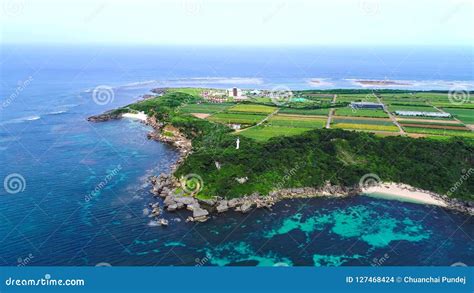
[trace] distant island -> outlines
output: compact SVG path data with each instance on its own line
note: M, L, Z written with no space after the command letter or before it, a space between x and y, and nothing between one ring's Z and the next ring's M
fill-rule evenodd
M254 89L160 88L152 91L157 95L148 95L136 103L88 118L95 122L126 117L142 120L154 128L149 138L173 144L180 152L182 157L173 165L172 173L152 177L153 193L164 201L151 204L159 225L167 225L167 221L159 217L165 208L169 212L184 208L193 211L188 221L206 221L211 213L221 213L230 209L247 212L254 208L269 208L278 201L285 198L324 196L342 197L360 194L393 195L399 199L443 206L469 213L474 212L474 132L474 104L469 102L460 104L450 102L449 92L436 91L374 90L356 89L290 91L284 88L269 90Z

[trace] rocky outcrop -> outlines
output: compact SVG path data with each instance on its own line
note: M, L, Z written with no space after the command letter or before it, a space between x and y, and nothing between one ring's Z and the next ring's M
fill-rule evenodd
M105 122L105 121L121 119L123 115L115 110L111 110L113 111L109 111L102 114L92 116L87 118L88 121L93 122Z

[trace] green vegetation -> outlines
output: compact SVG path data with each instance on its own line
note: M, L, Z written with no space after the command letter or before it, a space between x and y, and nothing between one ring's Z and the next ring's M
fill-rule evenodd
M269 114L275 111L276 109L275 107L265 106L266 105L246 104L238 104L228 109L228 112L241 112L254 113L258 113Z
M417 127L415 127L403 126L404 129L409 133L431 134L437 135L448 136L453 136L470 138L474 138L474 132L473 132L469 130L460 130L438 129Z
M323 128L327 120L324 118L308 116L296 116L276 115L269 119L268 124L275 126L293 127L298 128L302 127L303 128Z
M233 105L232 103L224 103L218 104L206 103L202 103L200 104L188 104L184 106L179 109L178 110L185 113L207 113L212 114L214 113L223 111Z
M348 186L357 185L362 176L369 173L375 173L384 181L399 182L440 193L445 193L460 180L463 171L473 167L474 161L474 133L470 131L431 129L420 127L406 127L409 133L426 133L434 139L416 139L399 136L381 137L365 132L336 129L320 129L324 124L325 118L298 115L291 116L276 114L265 123L236 133L222 123L254 124L266 118L276 107L254 107L263 105L241 104L231 113L223 107L223 112L216 111L208 120L195 118L187 111L179 111L179 109L199 108L201 105L189 106L202 102L202 98L188 93L172 91L160 97L150 99L127 106L131 110L141 111L177 128L192 141L193 151L176 171L175 176L179 177L191 173L199 174L205 183L199 197L208 199L212 196L237 197L254 193L266 194L276 188L305 187L321 187L328 181L335 185ZM350 108L337 109L343 113L349 111L347 118L335 118L333 126L361 127L359 130L392 129L393 125L388 124L387 120L350 119L350 116L387 117L384 112L372 110L358 110L353 113ZM452 193L453 197L473 199L474 189L474 177L469 177ZM248 177L247 183L239 183L235 178ZM472 117L463 110L453 115ZM240 149L235 148L236 135L240 138ZM342 94L355 94L350 91L340 90ZM221 168L216 168L215 161L220 162ZM255 111L265 111L254 115ZM364 95L370 92L357 92ZM280 111L284 112L285 108L281 107ZM116 111L124 111L126 107Z
M353 109L349 107L338 109L337 108L335 115L339 116L343 116L364 117L371 117L388 118L388 115L382 110L357 109Z
M239 113L218 113L209 117L208 116L208 120L221 123L228 124L246 124L250 125L255 124L263 120L266 116L266 115L253 114Z
M384 125L364 124L343 123L336 123L331 127L336 128L346 129L355 130L365 130L380 131L384 131L395 132L399 131L398 127L393 125Z
M458 109L448 108L444 108L443 110L451 114L458 119L467 124L474 124L474 109Z
M259 141L266 141L271 138L279 136L288 136L297 135L310 130L312 128L294 127L277 126L271 125L264 125L262 126L252 127L241 132L238 134Z
M280 109L279 113L284 114L288 114L307 115L322 115L327 116L331 108L308 109L286 108L283 108L281 109Z

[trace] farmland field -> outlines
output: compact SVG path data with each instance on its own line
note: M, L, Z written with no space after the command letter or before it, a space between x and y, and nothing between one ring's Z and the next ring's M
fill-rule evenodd
M229 112L238 112L257 113L270 114L276 110L276 107L272 107L263 105L249 104L239 104L234 106L226 110Z
M389 119L352 119L349 117L347 118L334 118L333 121L335 123L342 123L359 124L378 125L393 126L393 122Z
M432 134L436 135L453 136L458 136L470 138L474 138L474 132L467 130L468 131L455 130L435 129L416 127L404 127L405 130L410 133Z
M307 131L311 130L311 128L293 127L269 126L259 126L251 128L238 133L241 135L260 141L264 141L277 136L288 136L300 134Z
M180 112L187 113L208 113L210 114L222 111L226 109L232 105L233 104L228 104L222 103L220 104L205 103L201 104L189 104L184 106L180 108L178 108Z
M346 108L341 108L337 109L335 115L338 116L343 116L364 117L379 117L388 118L388 115L382 110L377 110L359 109L355 110L349 107L344 107Z
M327 116L330 110L329 108L311 109L305 109L287 108L283 108L281 109L280 109L279 113L284 114L288 114L307 115L323 115Z
M279 126L303 128L321 128L325 126L326 120L325 118L310 116L286 115L274 115L267 123L273 126Z
M444 108L443 110L451 114L457 118L458 119L467 124L474 124L474 109L458 109L448 108Z
M388 108L390 112L401 111L412 111L431 112L440 112L433 107L428 105L421 106L423 105L399 105L393 104L388 107Z
M400 130L394 125L383 125L363 124L343 123L335 123L331 125L331 128L349 129L354 130L382 131L397 132Z
M239 113L218 113L208 117L208 120L220 123L231 124L235 123L236 124L254 124L259 122L264 119L266 115L251 114Z

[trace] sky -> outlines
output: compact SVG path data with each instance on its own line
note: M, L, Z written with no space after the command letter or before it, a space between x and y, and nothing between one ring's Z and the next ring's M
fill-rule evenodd
M241 46L254 45L258 46L275 45L382 45L473 46L474 9L473 0L334 0L329 1L279 0L231 0L227 1L205 0L53 0L0 0L2 5L0 13L1 43L56 44L66 43L77 44L177 45L233 45Z

